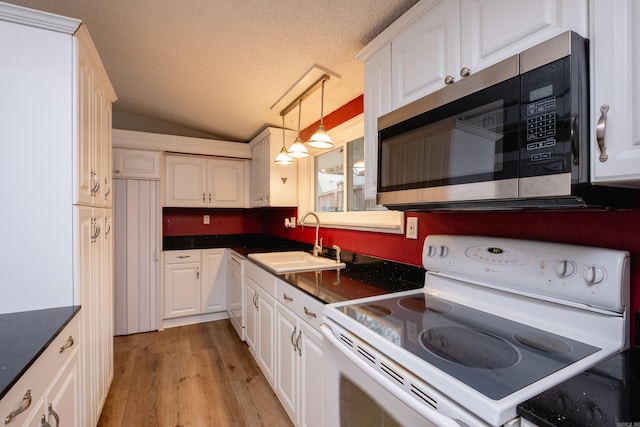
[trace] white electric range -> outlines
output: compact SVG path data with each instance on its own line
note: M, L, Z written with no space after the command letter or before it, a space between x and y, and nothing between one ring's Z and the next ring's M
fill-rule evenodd
M325 308L324 385L325 409L324 425L391 425L484 426L517 425L516 407L521 402L587 369L629 346L629 253L622 251L553 243L487 237L432 235L425 240L422 259L427 272L423 289L330 304Z

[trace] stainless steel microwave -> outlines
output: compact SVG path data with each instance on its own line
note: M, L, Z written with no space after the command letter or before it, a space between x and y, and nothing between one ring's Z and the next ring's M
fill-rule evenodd
M574 32L566 32L490 67L480 71L383 116L378 119L378 151L377 203L393 209L410 210L465 209L579 208L593 206L633 207L624 205L634 201L624 190L590 185L588 41Z

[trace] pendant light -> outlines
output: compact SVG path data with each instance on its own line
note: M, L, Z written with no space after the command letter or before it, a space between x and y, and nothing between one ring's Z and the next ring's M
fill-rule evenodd
M282 130L283 136L282 143L282 147L275 159L275 164L285 165L289 165L293 163L293 160L288 154L285 143L285 118L282 114Z
M293 145L289 149L287 153L290 157L299 158L308 157L309 155L308 151L306 147L302 142L300 138L300 131L301 109L301 104L302 100L300 98L299 103L299 113L298 120L297 137Z
M311 147L322 149L326 149L334 147L334 145L324 126L323 121L324 88L325 82L327 80L322 80L321 101L321 114L320 123L316 131L307 143Z

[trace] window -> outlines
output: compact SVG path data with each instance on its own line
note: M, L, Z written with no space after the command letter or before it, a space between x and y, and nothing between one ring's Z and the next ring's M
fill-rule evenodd
M376 205L374 200L364 198L364 179L366 171L364 160L364 137L347 142L346 145L314 156L315 192L315 212L340 212L347 211L360 211L387 210L382 206Z
M374 173L364 162L363 116L360 115L329 131L336 147L328 151L318 150L312 151L310 157L300 162L298 171L300 187L299 198L299 216L308 211L313 211L319 216L322 226L337 228L360 229L392 233L403 233L403 212L387 210L384 206L376 205L374 199L364 199L364 179L366 173Z

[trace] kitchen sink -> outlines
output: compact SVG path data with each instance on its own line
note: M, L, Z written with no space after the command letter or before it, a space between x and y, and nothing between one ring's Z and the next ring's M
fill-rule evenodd
M289 251L287 252L253 253L248 255L252 259L258 262L266 267L276 273L286 273L306 271L336 269L345 268L345 264L341 262L339 263L334 260L327 258L315 256L303 251Z

